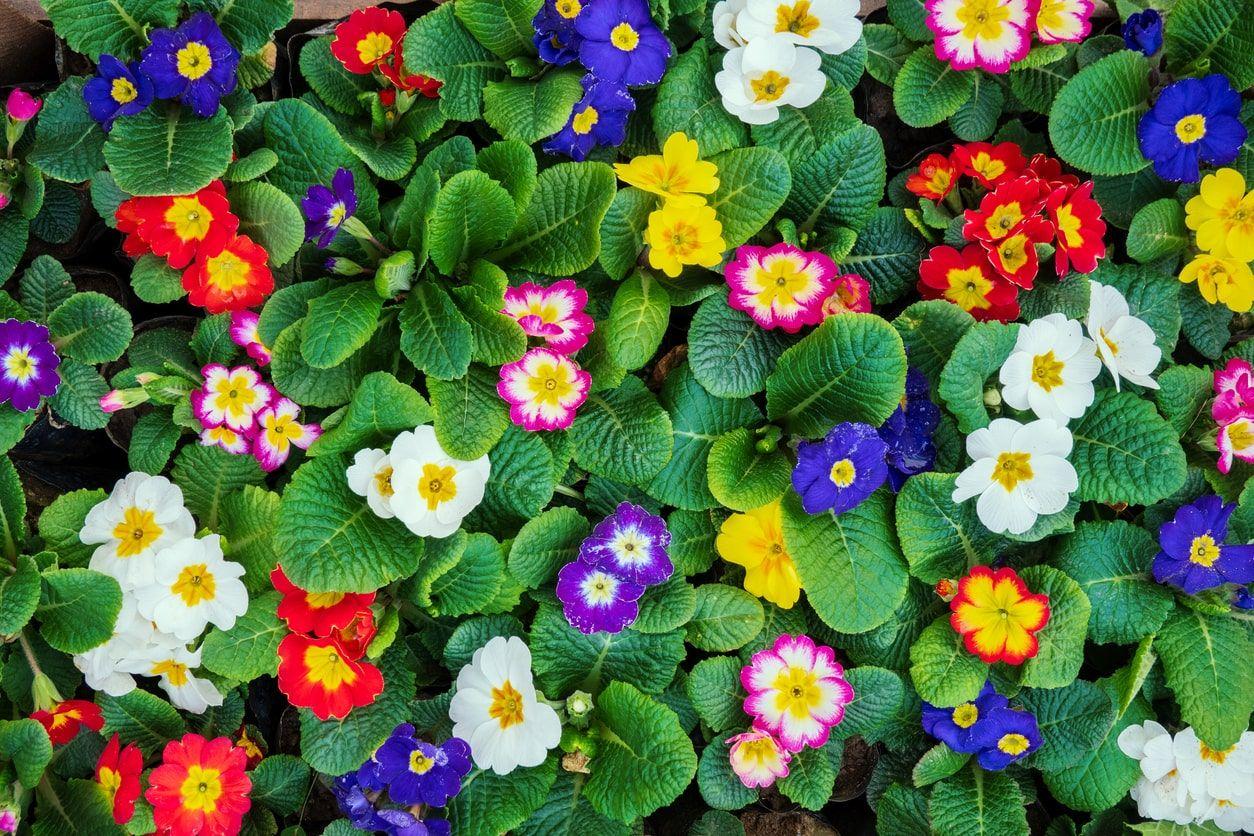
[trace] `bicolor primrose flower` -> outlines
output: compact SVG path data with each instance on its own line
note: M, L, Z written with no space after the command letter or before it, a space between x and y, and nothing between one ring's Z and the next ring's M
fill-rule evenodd
M199 436L199 442L202 446L211 447L216 446L233 455L244 455L252 453L253 439L251 434L235 430L225 424L215 427L207 427L202 430Z
M986 663L1001 662L1017 666L1038 653L1037 632L1045 626L1051 615L1048 595L1032 593L1016 572L1009 567L993 570L986 566L975 566L958 584L958 592L949 604L951 627L963 637L966 649Z
M646 589L643 585L619 578L606 569L577 559L562 567L557 576L556 593L563 606L564 615L571 625L586 635L595 632L618 633L634 622L639 612L638 601Z
M143 769L143 755L136 743L128 743L125 747L121 747L119 734L115 732L108 741L97 761L94 773L94 779L107 799L115 824L126 825L133 817L135 805L141 793L141 776Z
M714 163L701 160L698 143L682 132L675 132L670 135L664 144L661 155L639 155L627 163L616 163L614 167L618 178L627 184L659 196L669 203L680 206L693 206L701 204L719 188L718 169Z
M406 24L402 15L396 11L385 10L377 6L356 9L345 21L336 26L330 49L333 56L351 73L362 75L369 74L391 60L394 53L406 34Z
M563 354L574 354L587 344L589 334L594 330L594 319L585 312L588 299L587 291L577 286L573 280L563 279L546 287L529 282L506 288L503 313L516 320L527 335L544 339L548 347Z
M630 86L657 84L662 79L671 50L670 44L653 20L647 0L598 0L585 4L575 20L575 28L582 40L579 47L579 60L598 79Z
M839 514L858 506L886 481L888 474L885 445L874 428L866 424L845 422L837 425L820 441L802 441L797 448L797 462L791 476L793 488L800 497L803 509L810 514L830 513Z
M256 430L253 439L253 453L264 472L271 472L279 468L288 458L293 448L307 449L321 434L321 428L318 424L300 423L300 407L292 400L281 397L256 412Z
M1159 384L1150 376L1157 367L1162 357L1162 350L1157 346L1155 333L1144 321L1132 315L1127 301L1117 288L1092 281L1090 285L1090 299L1086 325L1089 336L1097 347L1100 359L1112 375L1117 391L1122 379L1153 389L1159 389Z
M648 586L665 582L675 571L668 552L672 537L664 520L641 507L628 502L621 502L612 515L603 519L580 545L579 559L590 565L602 568L619 578L643 586Z
M195 640L210 623L222 630L230 630L238 618L247 612L249 597L241 579L245 571L243 565L225 560L219 535L212 534L200 539L188 538L162 551L161 555L135 589L136 602L141 615L152 620L158 629L185 642Z
M309 709L318 720L343 719L354 709L372 704L384 688L383 675L376 666L359 658L364 655L345 645L337 635L316 638L297 633L290 633L279 643L277 680L279 689L295 707Z
M1007 141L994 145L984 142L974 142L954 146L950 159L961 175L973 177L987 189L995 189L1003 180L1017 176L1028 166L1020 148L1016 143Z
M346 476L349 487L354 493L365 498L369 507L375 515L383 519L389 519L396 517L390 505L394 490L392 484L393 469L389 455L385 451L375 448L365 448L355 454L353 464L347 468Z
M744 588L750 593L785 609L791 609L800 598L801 585L795 564L787 549L783 536L781 502L777 500L744 513L733 514L723 521L715 541L716 550L724 560L745 568Z
M231 211L222 181L215 180L194 194L171 197L137 197L129 199L118 207L116 214L121 230L123 218L133 216L135 221L135 233L154 254L165 258L173 269L184 269L196 259L217 254L237 234L239 220Z
M55 746L70 742L83 726L93 731L100 731L104 722L102 711L96 703L91 701L71 699L62 701L48 709L35 711L30 716L44 727L51 743Z
M265 382L257 371L245 366L229 368L220 364L210 364L201 369L204 382L201 388L193 391L190 396L193 413L205 428L226 426L240 433L250 433L256 425L256 415L278 397L277 392Z
M1220 427L1217 438L1217 445L1220 456L1217 467L1220 473L1228 474L1235 458L1247 463L1254 463L1254 420L1248 417L1239 417Z
M1231 358L1224 368L1215 370L1213 381L1213 387L1216 397L1212 405L1212 416L1218 425L1222 425L1230 423L1240 418L1254 418L1254 369L1248 361L1238 357Z
M834 291L838 270L832 259L820 252L807 252L787 243L779 243L769 247L743 246L737 249L735 258L726 265L724 272L730 291L728 303L731 307L748 313L759 326L766 329L778 328L794 334L805 326L819 324L824 318L823 304Z
M471 660L458 674L455 692L449 706L449 717L453 722L452 735L469 742L475 766L501 775L509 774L519 767L529 768L541 764L561 739L561 723L553 708L537 698L533 680L530 650L521 638L496 636L475 651Z
M1035 35L1042 44L1065 43L1079 43L1087 37L1091 30L1091 17L1094 11L1094 3L1090 0L1040 0L1038 9L1035 16Z
M831 55L844 53L857 43L862 34L862 23L856 17L861 5L856 0L748 0L736 19L736 30L748 42L774 35L778 35L800 46L809 46Z
M1187 78L1177 81L1164 89L1150 110L1142 116L1138 126L1138 138L1141 152L1153 165L1155 172L1164 180L1193 183L1199 180L1201 163L1228 165L1235 160L1247 136L1247 130L1239 119L1242 98L1224 75L1214 74L1201 78Z
M1222 168L1202 179L1199 193L1186 202L1186 225L1197 233L1197 244L1199 248L1213 255L1245 262L1254 261L1254 190L1247 192L1245 179L1239 171L1231 168Z
M958 306L980 321L1012 321L1019 316L1018 289L994 270L983 247L978 244L968 244L961 252L947 245L933 247L919 266L920 279L917 288L924 299L944 299Z
M258 328L260 317L255 312L247 310L231 312L231 324L229 332L232 342L244 349L248 355L252 359L260 366L268 365L273 356L270 349L265 345L260 336Z
M821 308L824 319L846 313L870 313L872 309L869 282L858 274L846 273L836 277L832 292L824 301Z
M398 435L391 446L389 456L393 470L391 481L393 493L390 502L391 510L411 532L419 536L442 538L457 532L463 518L482 501L490 471L490 463L487 454L473 461L458 460L448 455L440 444L432 427L424 425Z
M246 754L226 737L207 740L199 735L189 733L167 743L162 753L162 764L151 772L145 797L152 806L154 819L158 830L174 833L226 834L240 832L244 815L251 807L250 795L252 783L246 772Z
M787 777L792 753L786 749L769 733L757 730L751 730L728 738L727 744L730 748L729 756L732 769L743 785L750 789L769 787L781 778Z
M1203 253L1196 256L1182 268L1179 278L1184 283L1196 283L1201 296L1211 304L1221 303L1236 313L1246 313L1254 304L1254 273L1246 262Z
M106 53L99 56L97 63L97 74L85 82L83 96L91 116L106 132L110 130L117 117L138 114L147 108L155 98L153 83L142 70L139 62L124 63L114 56Z
M973 462L957 478L951 499L957 504L978 496L977 514L982 524L994 533L1022 534L1031 529L1039 517L1057 513L1065 508L1070 496L1078 487L1078 475L1068 459L1073 443L1070 431L1050 419L1037 420L1025 425L1008 418L1000 418L967 436L966 449Z
M236 71L240 60L240 54L227 39L211 14L202 11L192 15L175 29L155 29L149 35L151 43L144 51L141 60L141 69L152 81L156 97L163 99L177 98L190 107L197 116L208 119L217 113L221 99L234 91L237 85Z
M228 241L218 253L207 256L202 254L183 275L182 287L189 292L188 300L191 304L203 307L208 313L213 314L246 309L260 305L275 288L273 275L268 266L269 253L245 234Z
M464 740L454 736L438 746L415 738L415 728L406 722L395 727L391 734L358 770L357 777L362 786L376 792L387 789L389 801L399 804L443 807L460 791L462 780L472 769L470 745Z
M62 381L58 370L61 361L50 339L48 328L36 322L7 319L0 324L0 403L7 402L18 412L28 412L38 407L42 398L55 395Z
M1055 270L1060 278L1066 275L1069 268L1085 274L1094 272L1100 259L1106 256L1105 240L1106 224L1102 219L1102 208L1092 197L1093 183L1089 181L1078 187L1055 189L1046 201L1045 208L1055 235Z
M568 356L546 347L531 348L520 360L501 366L497 392L510 406L510 417L513 423L528 431L568 429L574 421L576 412L587 398L591 383L591 375Z
M716 266L722 259L726 245L722 235L723 229L714 209L708 205L690 206L678 206L667 204L649 215L645 241L649 248L649 265L663 271L668 277L675 278L680 276L685 266L694 265L709 268Z
M345 593L341 592L311 593L297 586L289 580L280 565L271 572L270 579L273 586L283 596L277 607L277 614L293 632L310 633L320 637L327 636L338 630L347 629L363 610L368 610L375 600L375 593Z
M958 173L949 157L942 154L933 153L924 158L916 172L908 176L905 183L907 189L915 195L934 201L939 201L947 197L956 185Z
M994 73L1006 73L1013 62L1020 60L1028 53L1036 3L1027 0L926 0L927 13L926 24L935 35L935 53L940 60L948 62L956 71L978 68Z
M1153 561L1152 572L1158 582L1171 584L1191 595L1227 583L1245 584L1254 581L1254 545L1227 544L1228 523L1237 506L1225 502L1218 496L1208 494L1178 509L1173 519L1163 524L1159 531L1160 550Z
M807 747L820 748L827 742L831 728L843 720L846 706L854 699L854 690L845 678L844 669L836 660L832 648L817 644L807 636L785 635L778 636L772 647L755 653L750 664L741 669L741 683L748 695L744 704L745 712L754 717L753 728L770 733L787 751L796 753Z
M193 536L196 530L196 523L184 505L182 490L165 477L133 472L116 483L109 497L96 505L87 513L79 537L84 544L99 544L91 557L89 568L114 577L126 591L152 574L156 553Z
M1095 398L1093 382L1103 367L1094 341L1084 337L1080 323L1066 318L1063 314L1053 313L1020 327L1014 348L999 372L1003 400L1015 409L1032 411L1040 418L1047 418L1065 426L1069 420L1080 418Z
M824 91L827 81L820 69L822 59L817 51L797 46L781 33L753 39L745 46L732 49L724 55L722 69L715 75L715 85L721 95L724 109L749 125L769 124L778 120L781 106L804 108L814 103Z
M316 241L318 247L322 249L329 247L343 225L356 213L357 201L354 176L351 170L341 167L333 175L330 187L317 183L309 186L306 195L301 201L301 208L305 218L305 233L307 241Z

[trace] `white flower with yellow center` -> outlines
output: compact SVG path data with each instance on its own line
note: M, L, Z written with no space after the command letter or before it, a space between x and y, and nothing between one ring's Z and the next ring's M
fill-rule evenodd
M165 646L154 647L142 658L126 661L122 668L130 673L159 678L159 684L175 707L196 714L202 714L211 706L223 705L224 697L211 682L193 675L193 671L200 666L201 650L191 651L180 645L172 648Z
M84 653L73 655L72 662L83 674L88 687L116 697L130 692L137 686L134 677L125 670L127 663L144 658L158 647L169 649L178 646L178 640L168 635L157 632L151 621L139 615L134 596L124 592L121 609L115 623L112 635L108 641Z
M79 537L84 544L100 544L93 553L88 568L113 576L125 591L135 587L135 576L147 574L151 570L156 553L194 535L196 528L193 518L184 506L182 490L164 477L134 472L117 482L109 497L92 508L87 514Z
M1101 360L1114 378L1115 388L1119 391L1121 378L1148 388L1158 389L1159 385L1149 375L1157 368L1163 353L1156 343L1154 331L1143 320L1131 315L1128 303L1118 289L1091 281L1087 329L1090 337L1096 344Z
M246 570L240 564L224 560L220 535L213 534L201 539L187 539L161 552L150 573L142 578L135 591L137 606L141 615L152 620L159 631L171 634L184 643L196 639L209 624L228 631L248 608L248 593L241 580Z
M796 45L783 35L773 34L752 40L748 45L730 50L724 57L723 68L715 77L715 84L721 95L724 108L747 124L767 124L778 120L781 106L807 107L820 97L827 81L820 69L821 59L817 52Z
M714 6L712 14L713 28L713 33L717 42L726 49L732 49L746 45L749 40L738 31L738 17L745 9L747 0L720 0Z
M1207 797L1247 806L1254 802L1254 732L1245 731L1236 743L1224 749L1213 748L1198 738L1192 727L1187 727L1175 735L1173 748L1178 769L1191 795L1196 799Z
M559 744L562 724L553 708L537 699L533 682L530 649L519 637L493 637L475 652L470 663L462 668L457 679L456 690L449 707L449 717L454 723L452 735L469 742L475 765L484 770L490 769L499 774L508 774L518 767L534 767L544 762L548 751Z
M390 519L395 517L390 504L394 491L392 487L393 469L389 455L382 450L375 448L366 448L355 453L353 464L348 467L346 473L348 483L351 490L358 495L366 498L368 506L379 518Z
M855 0L747 0L744 10L737 16L736 25L738 33L749 42L772 36L781 37L797 45L813 47L831 55L843 53L856 44L862 34L862 24L856 17L861 5Z
M989 426L971 433L966 440L967 452L974 462L957 476L952 498L956 504L978 496L977 513L981 522L993 533L1022 534L1030 529L1040 516L1056 513L1065 508L1070 496L1078 487L1078 475L1066 457L1071 453L1073 441L1070 431L1047 418L1024 424L1005 418L993 420Z
M1069 420L1081 417L1094 399L1093 381L1101 369L1097 346L1083 335L1080 323L1056 313L1041 318L1020 327L1014 350L1001 368L999 378L1003 386L1002 397L1012 408L1033 411L1038 417L1051 419L1064 427Z
M389 456L393 469L391 485L394 492L389 504L393 513L415 535L442 538L457 532L463 518L482 501L490 471L490 464L487 454L471 462L453 458L442 448L431 425L424 425L398 435L391 447Z

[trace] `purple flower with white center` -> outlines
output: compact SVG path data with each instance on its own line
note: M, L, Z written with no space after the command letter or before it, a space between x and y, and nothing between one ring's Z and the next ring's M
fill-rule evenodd
M1158 582L1171 584L1191 595L1227 583L1245 584L1254 581L1254 545L1233 545L1224 543L1229 519L1236 509L1236 504L1225 504L1220 497L1212 495L1203 497L1178 509L1174 519L1160 526L1159 535L1160 550L1153 561L1152 572Z
M9 401L17 411L26 412L38 407L42 397L55 395L61 380L57 371L60 361L49 339L49 330L38 323L9 319L0 324L0 402Z
M155 96L153 83L142 71L139 62L124 63L113 55L103 54L99 57L97 75L87 81L83 89L83 96L91 116L108 132L117 117L138 114L151 104Z
M899 491L909 476L932 470L937 456L932 437L940 419L940 409L930 400L930 388L926 377L916 369L910 368L906 380L905 395L899 406L876 432L887 447L888 479L894 492Z
M577 58L581 39L575 28L575 20L583 9L583 0L546 0L533 19L534 36L533 40L541 59L545 62L559 66L569 64Z
M606 569L577 560L565 565L559 572L556 589L557 596L563 603L565 616L570 624L584 634L597 632L618 633L634 622L638 615L638 600L646 589L642 585L618 578Z
M884 483L888 475L887 448L873 427L862 423L843 423L836 426L819 442L801 442L797 449L798 460L792 475L792 485L801 498L803 509L811 515L828 511L838 514L856 507Z
M991 682L986 682L977 699L952 707L938 707L924 701L922 705L922 724L925 731L957 752L971 754L978 752L982 747L974 743L973 736L982 724L987 723L995 710L1008 708L1008 700L996 692Z
M663 582L671 577L674 568L667 551L672 538L663 519L632 503L622 501L613 514L603 520L581 544L579 555L581 561L603 569L621 580L646 587Z
M462 779L471 771L470 747L463 739L453 738L438 746L414 738L414 726L404 723L397 726L389 737L360 769L358 775L362 784L376 790L386 785L391 802L407 806L421 804L441 808L460 791Z
M621 84L599 80L590 74L582 78L584 95L573 107L566 126L547 141L543 148L546 153L567 155L576 161L583 161L592 149L598 146L619 146L625 138L628 119L636 105L629 92Z
M346 221L354 215L357 205L354 176L350 170L340 167L334 174L330 188L321 184L315 184L309 187L306 196L301 202L301 207L306 219L306 240L315 241L320 249L328 247Z
M992 771L1002 770L1012 763L1022 760L1040 747L1042 740L1037 721L1033 714L1022 709L994 708L984 722L976 725L971 742L980 748L976 760L982 768Z
M208 119L217 113L221 98L233 92L237 84L236 72L241 55L225 37L212 15L199 11L175 29L158 29L150 32L151 45L145 49L141 61L142 71L151 79L155 95L162 99L178 98L190 107L197 116Z
M671 54L671 46L653 20L647 0L594 0L575 19L575 28L583 40L579 47L579 59L597 79L630 86L657 84L665 73L667 60Z

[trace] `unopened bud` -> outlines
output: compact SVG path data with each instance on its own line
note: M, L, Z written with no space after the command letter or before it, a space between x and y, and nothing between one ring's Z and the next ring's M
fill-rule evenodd
M1001 406L1002 402L1002 397L1000 392L996 387L992 387L984 391L983 398L984 405L990 408L996 408Z

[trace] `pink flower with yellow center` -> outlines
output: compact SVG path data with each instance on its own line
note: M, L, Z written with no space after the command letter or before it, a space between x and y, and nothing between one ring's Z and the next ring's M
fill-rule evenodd
M819 748L827 742L831 728L843 720L846 705L853 700L854 690L844 676L844 668L835 660L832 648L818 645L807 636L778 636L772 648L755 653L750 664L741 670L741 682L748 694L744 704L745 711L755 717L753 728L769 733L789 752L798 752L806 747Z
M820 252L805 252L790 244L780 243L771 247L745 246L738 248L735 259L726 265L725 276L730 288L729 305L750 315L758 325L766 329L780 328L789 333L797 333L803 326L819 324L824 318L824 301L832 294L836 284L838 271L834 261Z
M926 0L927 26L935 35L935 53L940 60L949 62L955 71L979 68L994 73L1006 73L1013 62L1022 59L1030 50L1030 36L1038 4L1037 0Z
M751 789L772 786L778 778L788 777L789 765L792 754L781 746L771 735L764 732L753 730L729 738L727 742L730 747L730 761L733 771L745 786Z
M210 364L202 368L204 385L190 394L193 413L205 428L225 425L238 433L249 433L255 425L255 416L278 396L275 390L263 380L256 370L243 366L229 368L220 364Z
M1048 44L1065 42L1078 43L1084 40L1092 29L1090 19L1094 10L1094 3L1090 0L1040 0L1039 9L1036 16L1036 36L1041 43Z
M253 441L253 452L262 469L268 472L275 470L287 460L293 447L307 449L321 434L321 428L315 424L303 424L299 421L300 407L290 399L282 398L257 413L257 427Z
M594 326L593 318L584 312L588 299L587 292L566 278L546 287L527 282L517 287L509 287L505 293L503 313L518 321L524 332L530 336L543 338L551 349L564 354L574 354L586 344Z
M1231 469L1234 458L1249 463L1254 463L1254 421L1247 417L1240 417L1219 429L1217 444L1220 456L1217 466L1220 473L1227 474Z
M857 274L843 274L836 278L832 294L824 301L821 309L825 318L845 313L870 313L872 309L869 282Z
M515 424L528 431L567 429L573 422L577 408L587 399L592 376L569 357L549 348L538 347L530 350L518 361L501 367L497 390L501 397L510 404L510 417Z
M210 447L217 446L229 453L237 455L250 453L251 447L251 441L248 435L224 424L217 427L204 428L200 434L200 445Z

